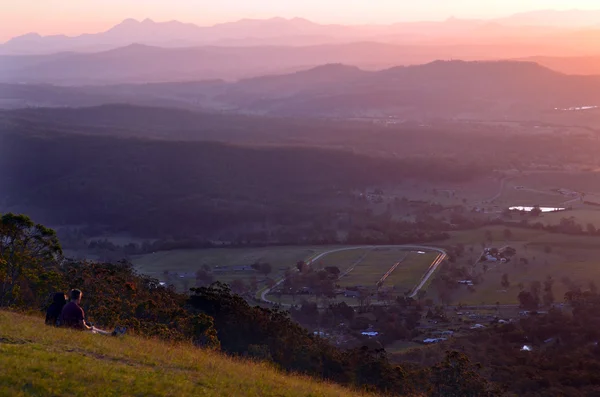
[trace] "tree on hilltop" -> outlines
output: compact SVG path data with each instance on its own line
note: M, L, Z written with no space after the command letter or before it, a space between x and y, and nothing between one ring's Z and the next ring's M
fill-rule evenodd
M59 281L58 275L53 269L57 266L62 255L62 250L55 232L51 229L39 224L35 224L30 218L24 215L17 215L10 213L0 217L0 306L20 305L26 300L37 300L48 295Z

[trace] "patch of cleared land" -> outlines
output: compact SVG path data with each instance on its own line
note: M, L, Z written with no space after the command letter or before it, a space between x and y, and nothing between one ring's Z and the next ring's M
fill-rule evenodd
M318 269L330 266L336 266L340 269L341 273L343 273L352 266L358 261L370 252L370 249L353 249L343 251L335 252L328 254L312 264L313 268Z
M162 251L133 257L132 262L138 271L163 280L165 271L184 274L192 278L196 272L206 266L214 270L218 266L249 266L256 262L272 264L272 273L267 277L276 278L282 275L286 269L295 266L298 261L306 260L316 254L337 248L329 246L299 246L297 247L280 247L200 249ZM253 277L263 278L265 277L252 270L248 271L232 271L223 272L213 272L214 280L228 283L236 279L248 280ZM176 277L174 282L175 286L181 286L182 280Z
M487 199L497 193L500 187L500 181L494 177L487 177L463 183L441 182L431 183L419 181L406 182L393 187L384 189L386 195L399 198L405 197L409 200L418 200L438 203L444 205L458 205L463 204L463 198L472 203L476 203Z
M419 282L437 256L438 252L426 252L420 255L417 251L398 248L375 248L371 249L360 249L329 254L318 262L324 266L337 266L343 274L354 265L352 270L336 282L340 287L363 286L373 288L388 270L398 262L401 262L386 279L383 286L392 287L399 291L410 290Z
M462 243L467 248L463 257L459 259L458 265L466 266L468 259L476 260L481 252L485 230L492 231L493 243L484 245L499 248L508 245L517 250L517 254L510 263L488 262L479 262L475 268L475 273L483 273L483 281L474 287L474 292L470 292L466 287L461 286L453 293L452 302L477 305L486 304L518 304L517 296L523 286L526 290L533 281L544 282L549 275L554 279L553 291L556 302L562 302L565 293L573 283L587 288L591 280L600 286L600 263L597 246L600 240L596 237L577 236L549 233L544 231L515 228L510 228L512 236L508 242L503 238L505 227L490 227L470 231L454 233L446 244ZM511 286L504 288L501 284L502 275L506 273ZM428 297L435 297L435 291L428 291ZM522 263L521 258L527 259L528 264ZM484 263L488 271L483 272ZM469 251L473 246L473 254Z
M380 280L397 262L402 261L388 277L382 287L393 287L396 295L401 295L415 287L425 274L430 265L439 256L437 252L425 252L420 254L416 251L403 248L376 247L374 248L356 249L331 253L326 255L312 265L317 269L329 266L335 266L339 268L342 276L334 283L341 288L349 288L359 286L366 287L374 294L377 289L377 284ZM285 304L298 304L303 300L316 301L317 297L313 295L299 295L295 296L289 295L278 296L272 295L274 301ZM357 305L359 301L354 297L347 297L339 295L329 302L345 302L351 305Z
M440 254L436 252L427 252L424 254L420 254L415 251L410 251L405 258L395 270L390 275L385 281L383 285L385 287L393 287L400 292L412 290L419 282L423 277L432 263L437 257Z
M396 263L403 259L407 254L407 250L380 248L376 248L369 252L363 260L355 266L353 270L344 277L340 278L337 283L342 287L353 286L375 287L377 283L388 270Z
M498 199L494 201L494 205L499 205L503 208L514 206L531 206L538 205L542 207L557 207L566 201L571 199L570 197L566 197L554 192L548 191L541 191L525 189L521 190L514 189L512 185L508 185Z
M538 172L516 177L512 180L511 184L525 186L534 189L545 190L560 189L560 188L589 193L600 193L600 173L596 172Z
M590 223L596 228L600 228L600 207L586 206L582 207L576 208L572 210L542 214L537 220L535 220L547 225L555 225L560 223L561 219L566 218L573 218L574 222L581 225L585 229L587 224Z

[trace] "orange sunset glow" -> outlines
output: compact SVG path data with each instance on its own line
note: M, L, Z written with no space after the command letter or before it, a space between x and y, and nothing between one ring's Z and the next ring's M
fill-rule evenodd
M0 0L0 396L436 397L600 396L600 3L596 0L219 0Z

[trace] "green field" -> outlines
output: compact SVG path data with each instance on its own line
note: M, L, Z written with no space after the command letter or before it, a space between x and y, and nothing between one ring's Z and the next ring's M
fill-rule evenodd
M32 317L0 311L0 395L7 396L234 396L357 396L362 394L339 386L316 381L306 377L287 375L266 364L230 358L219 353L196 348L190 344L177 345L131 336L116 338L45 326L41 317Z
M429 267L439 254L436 252L428 252L424 254L418 254L417 252L411 251L398 267L391 274L385 281L383 285L386 286L394 286L396 290L401 291L410 290L416 286L427 271Z
M476 267L476 272L483 273L483 282L475 287L475 292L469 292L466 287L461 287L453 295L453 302L467 304L514 304L518 302L517 296L520 291L519 282L527 288L532 281L543 281L550 275L554 280L553 291L556 302L561 302L568 287L563 280L567 278L586 289L591 280L600 286L600 262L597 256L600 239L596 237L578 236L548 233L544 231L514 228L510 228L513 235L510 241L504 241L503 234L504 227L491 227L455 233L447 243L453 244L462 243L467 247L475 247L472 255L468 248L458 264L463 266L468 258L474 259L480 254L485 229L492 231L493 241L491 246L500 247L509 245L517 250L517 255L509 264L484 262L488 269L484 274L483 267L484 263L479 263ZM501 285L501 278L506 272L511 286L505 290ZM526 258L530 264L526 265L520 262L520 258ZM435 291L428 292L428 296L435 297Z
M549 171L547 172L534 172L518 175L512 174L506 182L502 194L493 203L501 208L520 205L527 206L539 205L542 206L582 206L578 201L572 201L574 197L566 196L560 194L555 190L562 189L566 189L578 192L584 192L588 201L598 201L600 198L600 173L596 172L572 171L574 172ZM523 189L514 189L518 186L523 187Z
M355 266L353 270L344 277L340 278L337 283L342 287L353 286L375 287L377 283L386 272L396 263L402 259L407 255L407 251L399 249L386 249L378 248L370 251L362 261Z
M377 283L388 270L397 262L402 261L398 267L391 273L384 283L383 287L393 287L398 295L412 289L421 279L437 256L437 253L427 252L422 254L400 247L377 247L375 248L360 248L330 253L313 263L313 268L317 269L329 266L337 266L340 270L342 275L335 283L341 288L360 286L370 288L373 294L377 288ZM302 300L317 301L317 297L313 295L282 295L272 294L269 299L282 304L299 304ZM358 298L338 296L328 302L345 302L351 305L358 304Z
M519 185L534 189L547 190L563 188L588 193L600 193L600 173L596 172L540 172L516 177L510 182L514 185Z
M490 177L485 177L462 183L438 181L434 183L430 182L420 181L418 183L412 182L406 182L391 188L385 189L386 194L397 197L405 197L410 200L420 200L428 202L435 202L444 205L458 205L463 204L463 198L470 202L480 202L487 199L493 195L499 190L500 184L498 178Z
M586 205L586 206L577 207L572 210L566 211L542 214L537 221L547 225L555 225L560 223L561 219L566 218L572 218L576 223L581 225L585 229L586 225L589 223L593 224L596 228L600 228L600 207L595 207Z
M559 194L548 191L549 192L525 190L517 190L512 186L507 184L503 192L498 199L494 201L494 204L503 206L501 208L515 206L531 206L538 205L542 207L559 207L566 201L570 200L571 198L563 196Z
M337 266L343 273L354 265L353 270L338 280L337 284L341 287L356 286L375 287L377 283L388 270L396 263L401 261L400 265L390 274L384 283L384 286L394 287L401 291L413 288L418 283L438 254L430 251L422 254L399 247L397 248L385 248L363 249L335 252L327 255L317 262L319 267L328 266Z
M286 269L294 266L298 261L305 260L319 253L336 248L329 246L299 246L295 247L236 248L210 249L198 249L163 251L133 257L132 262L139 272L162 279L165 270L172 272L193 274L206 265L213 269L218 266L239 266L250 265L256 262L272 264L272 273L267 276L275 279L283 274ZM252 276L263 280L265 276L257 275L255 271L237 272L214 272L215 281L220 281L228 283L236 279L249 280ZM174 283L177 287L182 287L182 280L175 278Z
M532 241L539 237L548 235L548 233L542 230L537 230L496 225L494 226L485 227L457 232L450 233L450 239L442 241L438 243L444 246L459 244L463 244L466 246L473 246L476 254L480 253L482 249L482 243L485 239L486 230L491 232L494 245L495 244L501 244L505 241L504 234L504 230L507 229L511 230L512 234L511 241L523 242Z
M576 282L586 289L589 281L593 280L600 285L600 264L592 258L596 252L592 251L575 250L589 259L571 260L561 255L553 254L546 254L540 249L528 248L529 257L535 256L536 260L525 265L515 262L489 265L489 270L485 273L483 282L475 287L475 292L472 293L463 288L454 298L455 303L472 304L494 304L498 301L502 304L518 304L517 296L521 290L517 284L521 283L527 288L533 280L542 282L550 275L554 280L553 291L556 302L562 302L564 295L569 289L562 281L564 277L568 277L572 282ZM508 276L511 286L505 290L501 285L501 278L505 272Z
M312 264L314 269L320 269L329 266L335 266L339 268L342 273L352 266L353 264L359 260L366 254L371 250L367 249L353 249L351 250L347 250L336 252L331 253L326 255L317 261Z

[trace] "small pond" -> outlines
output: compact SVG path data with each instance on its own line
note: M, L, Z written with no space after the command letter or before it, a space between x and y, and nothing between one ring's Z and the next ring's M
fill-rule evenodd
M528 212L532 211L535 207L521 206L512 206L514 207L509 207L509 210L513 211L523 211ZM539 207L542 213L551 212L555 212L562 211L566 210L566 208L546 207Z

